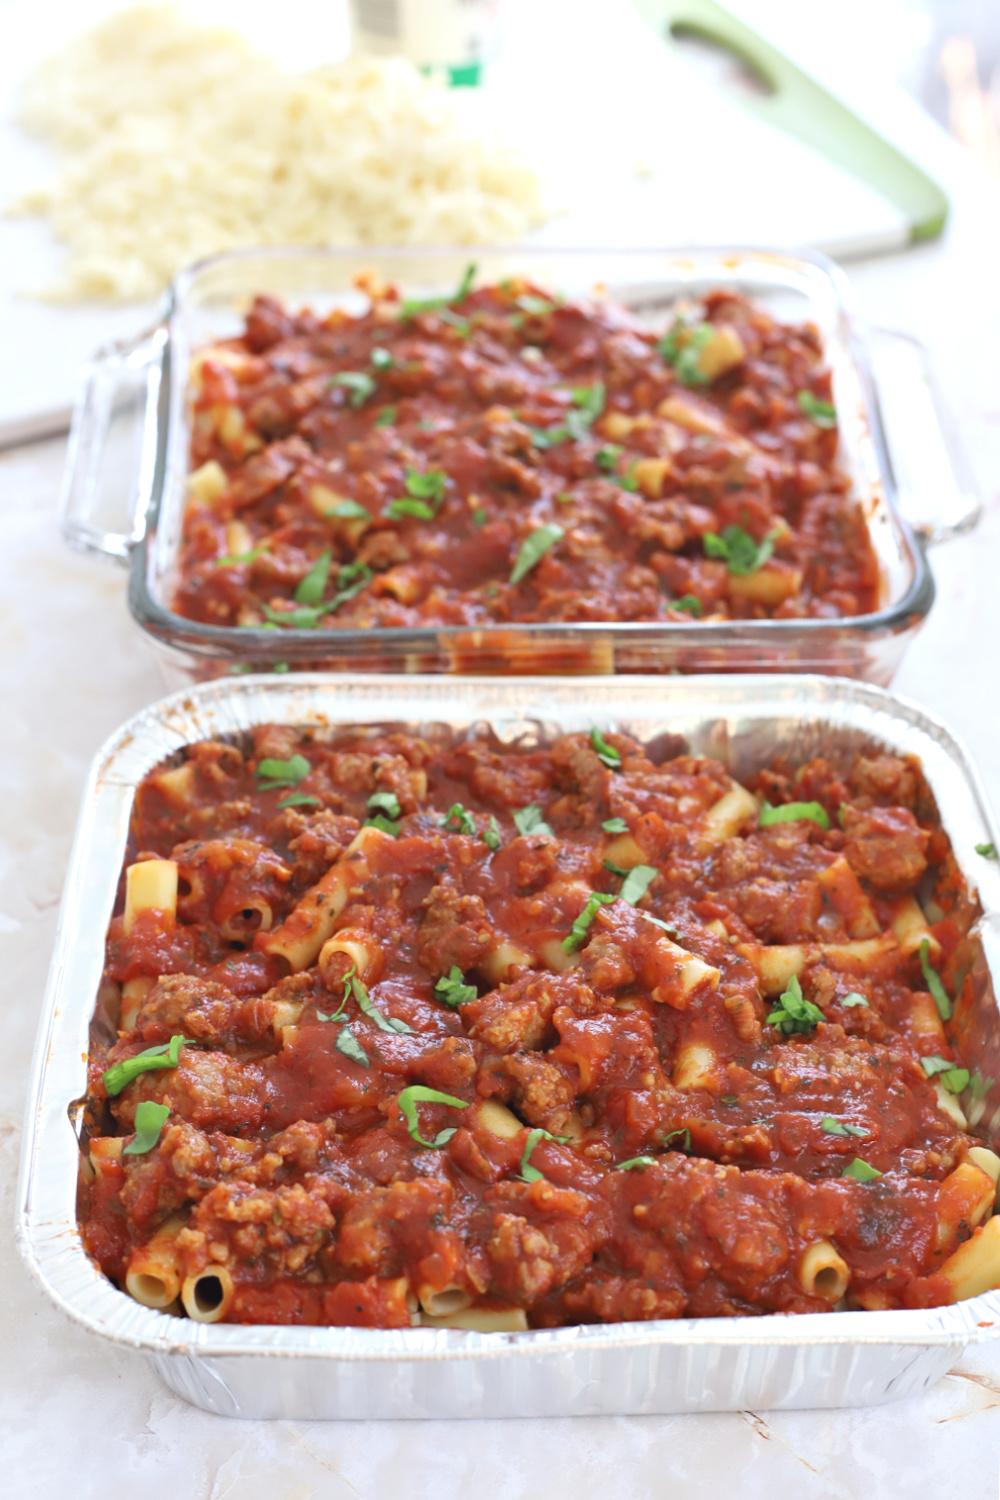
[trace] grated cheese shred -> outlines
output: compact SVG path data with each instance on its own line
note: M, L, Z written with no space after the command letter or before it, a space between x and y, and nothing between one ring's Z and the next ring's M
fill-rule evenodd
M120 11L44 63L23 87L17 116L22 128L49 142L61 159L54 179L31 190L10 209L17 214L46 215L69 253L57 281L38 294L53 300L106 299L125 301L154 297L181 267L209 253L250 245L464 244L517 241L544 218L538 179L523 157L494 139L468 135L444 87L425 78L402 58L355 57L299 75L288 72L255 53L236 31L198 26L169 4Z

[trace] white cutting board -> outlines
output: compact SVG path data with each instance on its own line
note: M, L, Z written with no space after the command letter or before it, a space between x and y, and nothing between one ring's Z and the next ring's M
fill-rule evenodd
M842 255L890 248L907 242L904 216L868 188L747 111L659 42L627 0L508 0L504 49L482 90L456 90L454 97L471 120L491 123L535 162L562 212L534 237L540 242L557 245L762 244L818 247ZM75 399L82 362L100 345L136 334L157 318L156 306L48 305L22 293L47 281L62 254L44 222L0 218L0 442L31 433L38 413L65 413ZM10 125L9 116L19 82L48 52L116 6L109 0L0 0L0 203L5 203L51 170L50 153ZM273 6L228 0L183 0L184 7L201 20L233 23L286 66L315 66L343 54L348 42L343 0L282 0L280 36L274 37Z

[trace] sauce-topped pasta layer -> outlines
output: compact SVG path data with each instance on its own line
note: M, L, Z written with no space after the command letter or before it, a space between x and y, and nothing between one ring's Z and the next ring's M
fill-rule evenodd
M956 953L971 907L917 764L872 752L839 771L824 761L763 771L748 790L716 763L598 729L537 747L503 745L484 731L429 740L377 730L302 731L267 725L242 744L199 743L139 786L122 897L108 935L106 976L90 1063L89 1164L81 1221L87 1250L139 1301L209 1320L404 1327L418 1322L485 1329L692 1316L940 1305L1000 1281L993 1203L998 1159L968 1135L959 1097L970 1083L945 1024L969 1000Z
M512 281L417 304L377 291L364 315L292 313L270 298L256 299L241 336L200 351L193 362L193 467L174 607L186 617L218 625L286 628L499 625L515 623L856 616L878 607L878 566L859 502L836 463L837 419L818 332L810 325L785 325L739 295L716 291L657 334L621 305L557 302L526 282Z

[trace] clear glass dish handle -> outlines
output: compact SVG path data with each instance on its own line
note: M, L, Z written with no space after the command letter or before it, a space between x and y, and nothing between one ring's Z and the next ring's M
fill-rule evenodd
M167 334L165 325L158 325L135 339L106 346L90 360L83 371L83 388L73 416L60 511L60 527L65 540L76 550L95 552L125 563L135 542L144 535L158 450L157 425Z
M982 508L981 495L949 409L940 397L929 349L917 339L894 330L868 326L867 341L889 461L894 474L900 511L925 544L935 544L971 530L978 522Z

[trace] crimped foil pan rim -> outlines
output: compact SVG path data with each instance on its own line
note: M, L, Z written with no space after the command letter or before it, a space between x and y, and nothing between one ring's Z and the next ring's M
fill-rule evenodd
M32 1070L16 1212L17 1242L27 1267L64 1313L113 1342L155 1354L232 1357L259 1355L353 1361L478 1360L645 1346L832 1345L960 1346L986 1338L1000 1323L1000 1290L944 1308L589 1325L504 1334L428 1329L390 1330L203 1324L174 1320L141 1306L109 1283L83 1252L75 1220L76 1147L67 1151L66 1106L74 1091L57 1081L60 1069L81 1085L85 1063L59 1046L59 1033L89 1022L96 985L74 999L68 966L76 957L82 893L98 843L112 873L110 901L119 869L133 787L151 765L200 734L233 732L270 719L312 724L398 720L434 723L436 712L462 722L569 718L673 719L728 725L753 708L761 722L806 722L853 729L879 739L893 723L923 759L935 792L934 771L949 763L979 826L950 831L963 869L976 839L997 835L978 776L960 743L933 714L864 682L807 676L530 678L365 677L353 682L319 673L276 678L272 675L220 679L182 690L141 711L112 735L97 754L88 777L59 924L54 961ZM984 913L981 928L1000 969L1000 873L993 867L976 872ZM92 949L88 962L102 962L104 927L89 923L79 936ZM46 1138L62 1153L67 1171L38 1155Z
M1000 1330L1000 1292L936 1309L669 1320L616 1324L578 1325L519 1333L492 1333L424 1328L392 1330L306 1326L201 1324L170 1318L170 1326L191 1330L183 1339L161 1329L164 1316L144 1307L110 1285L89 1262L78 1244L47 1251L44 1238L34 1242L18 1223L18 1244L29 1270L56 1303L70 1318L111 1341L153 1354L224 1357L259 1355L362 1361L427 1362L568 1353L583 1346L589 1351L648 1346L771 1346L826 1345L963 1346L990 1337L988 1323ZM60 1261L68 1259L65 1290L58 1288ZM73 1298L82 1294L93 1298L95 1309L89 1312Z

